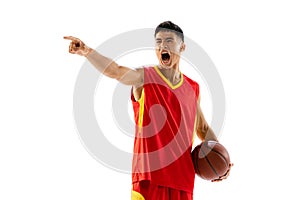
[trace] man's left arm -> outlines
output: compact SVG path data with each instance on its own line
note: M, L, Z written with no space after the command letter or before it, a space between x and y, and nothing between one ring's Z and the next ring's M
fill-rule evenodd
M196 131L197 135L201 141L206 141L211 140L219 142L218 141L218 140L212 129L209 126L206 120L205 119L204 115L200 106L200 97L198 98L197 109L197 114L196 127Z
M211 140L219 142L218 141L218 140L212 129L211 129L206 121L203 113L200 106L200 96L198 100L197 109L196 132L198 137L203 141L207 141ZM228 171L222 176L214 180L211 181L213 182L217 182L221 181L225 179L229 176L231 168L233 165L233 163L231 163L230 162Z

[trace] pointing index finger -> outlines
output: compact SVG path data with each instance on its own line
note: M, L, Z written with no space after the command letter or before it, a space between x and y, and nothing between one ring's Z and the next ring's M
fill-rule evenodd
M64 36L64 39L68 40L77 41L81 41L77 38L72 36Z

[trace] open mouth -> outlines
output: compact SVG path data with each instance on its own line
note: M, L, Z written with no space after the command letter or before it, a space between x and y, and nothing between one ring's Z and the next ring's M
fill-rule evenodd
M167 52L165 51L161 53L162 62L165 64L169 63L170 59L170 54Z

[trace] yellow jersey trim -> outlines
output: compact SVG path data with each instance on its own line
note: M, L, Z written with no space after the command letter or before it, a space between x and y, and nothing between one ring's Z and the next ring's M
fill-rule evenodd
M163 79L163 81L167 83L167 84L170 88L175 89L179 88L183 83L183 79L184 81L182 73L180 71L180 79L179 83L178 83L175 85L172 84L162 73L158 68L157 66L154 66L155 71L157 72L159 76Z
M138 192L132 190L131 196L131 200L145 200L145 198Z
M143 125L144 108L144 102L145 98L144 89L143 87L140 99L138 100L139 106L139 112L138 125L139 129L141 129Z

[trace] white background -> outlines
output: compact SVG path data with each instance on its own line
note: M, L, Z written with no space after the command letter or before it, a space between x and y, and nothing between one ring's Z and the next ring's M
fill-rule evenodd
M77 133L72 110L74 83L85 58L68 54L68 42L62 39L64 35L73 35L83 39L90 47L95 47L112 37L123 32L141 28L155 28L161 21L170 20L181 26L187 36L199 44L208 54L216 65L224 84L226 97L226 119L220 140L227 148L235 165L228 180L220 183L212 183L196 178L194 199L284 199L299 199L298 187L295 183L299 178L299 169L297 141L300 106L298 70L300 63L299 57L300 47L299 7L296 0L274 1L261 0L243 1L239 0L219 1L214 0L189 3L182 1L89 1L30 1L8 1L0 3L1 38L0 47L0 93L0 199L90 199L130 199L131 179L130 174L122 174L101 165L84 148Z

